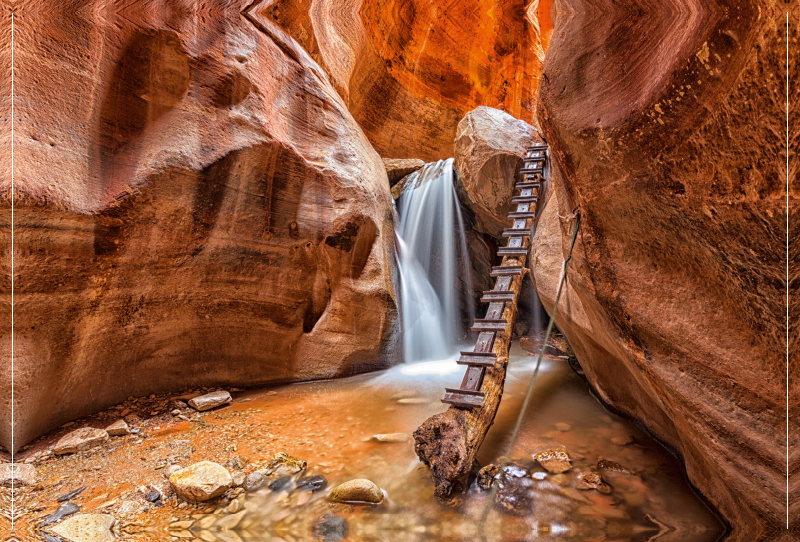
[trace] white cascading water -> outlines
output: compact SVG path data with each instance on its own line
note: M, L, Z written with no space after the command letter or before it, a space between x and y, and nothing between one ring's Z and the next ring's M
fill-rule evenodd
M399 221L396 233L400 279L400 305L405 362L415 362L454 359L458 352L461 293L458 288L458 266L459 254L465 268L462 272L467 285L471 283L468 254L463 219L453 180L453 158L426 165L409 178L398 202ZM472 298L467 295L467 306L472 314Z

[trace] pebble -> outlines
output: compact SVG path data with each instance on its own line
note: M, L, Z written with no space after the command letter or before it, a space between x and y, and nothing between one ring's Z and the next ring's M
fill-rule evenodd
M480 469L477 476L477 482L479 487L484 490L489 490L491 487L495 477L499 471L497 467L493 464L489 464Z
M87 486L82 486L66 494L62 495L57 498L57 502L65 502L70 500L76 497L86 489L87 489Z
M261 473L257 472L252 473L247 475L243 484L245 491L250 492L255 491L264 486L266 479Z
M246 479L246 475L242 472L241 471L237 471L231 474L231 476L233 485L237 487L243 485Z
M160 492L156 491L150 491L145 495L145 499L149 502L154 503L160 500L161 496Z
M62 537L73 542L113 542L114 538L111 529L115 521L113 516L106 514L78 514L68 519L56 526L52 528L53 532Z
M533 459L538 462L547 470L551 473L556 474L565 472L571 469L571 465L569 456L567 450L564 446L560 446L560 447L548 450L545 450L533 455Z
M372 481L365 479L356 479L341 484L332 490L330 497L333 501L342 502L353 502L380 503L383 499L383 494L380 488Z
M108 426L105 430L109 436L122 436L126 435L130 433L130 429L128 425L123 418L119 420Z
M189 406L199 411L205 411L233 402L229 392L222 390L195 397L188 401Z
M65 502L59 506L56 510L46 517L42 525L42 527L55 523L67 516L74 514L80 510L79 506L70 502Z
M602 459L598 459L598 460L596 465L598 469L603 470L628 474L633 474L630 470L616 462L610 460Z
M268 488L271 490L276 491L280 490L288 486L291 482L292 478L289 476L285 476L275 480L269 484Z
M283 452L279 452L272 457L269 462L266 469L267 474L279 477L288 476L299 473L306 468L307 464L306 462Z
M35 467L31 464L9 463L0 464L0 485L9 487L13 484L15 486L26 486L36 484L37 473Z
M388 443L404 443L408 441L409 435L405 433L393 433L389 434L377 434L371 438L379 442Z
M106 430L89 427L85 427L71 432L61 438L54 447L53 452L57 455L62 455L76 453L81 451L85 451L105 443L109 440L109 436Z
M318 491L325 488L328 482L326 478L322 475L315 475L303 477L297 480L295 487L298 489L309 490L313 492Z
M186 501L195 502L203 502L220 496L232 486L232 477L223 466L210 461L201 461L170 475L169 480L176 493Z
M347 538L348 534L348 526L345 519L332 514L325 514L315 519L312 526L312 532L315 538L321 542L339 542Z
M611 489L604 481L600 474L592 472L581 476L578 489L585 490L589 490L594 489L605 494L611 493Z

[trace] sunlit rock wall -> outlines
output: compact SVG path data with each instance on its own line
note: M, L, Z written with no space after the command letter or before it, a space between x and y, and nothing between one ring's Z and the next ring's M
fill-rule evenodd
M689 478L733 526L732 540L764 540L779 536L786 523L785 366L786 179L785 172L785 3L764 1L638 2L635 10L618 2L556 1L555 30L543 71L539 117L553 152L555 197L550 198L536 238L533 266L538 291L546 308L553 305L558 277L572 231L571 211L580 208L582 224L557 322L570 341L591 383L606 402L641 421L684 458ZM796 523L798 502L793 495L791 516ZM797 58L796 33L793 29L792 58Z
M269 33L242 14L247 2L144 2L127 4L98 0L70 10L58 1L21 3L16 11L15 276L16 446L66 421L134 395L206 385L255 385L267 382L327 378L385 366L395 360L396 310L393 287L393 240L391 198L384 166L321 68L286 35ZM10 181L7 168L2 177L3 235L8 240ZM0 443L9 446L9 408L0 411ZM8 277L3 281L2 308L9 307ZM7 329L2 339L4 360L10 356ZM10 254L4 242L4 266Z
M552 31L550 0L458 0L451 2L433 2L413 0L278 0L256 3L250 13L268 26L287 32L315 58L331 77L332 82L347 103L351 112L381 156L389 158L419 158L430 161L451 157L457 125L466 113L481 105L500 109L528 122L533 122L542 61Z

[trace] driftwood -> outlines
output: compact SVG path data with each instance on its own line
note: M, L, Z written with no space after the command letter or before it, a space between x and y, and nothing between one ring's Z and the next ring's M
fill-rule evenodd
M502 396L505 379L512 334L517 315L517 304L522 283L527 273L525 267L526 255L513 258L507 257L503 258L502 266L523 266L524 273L513 278L509 289L514 292L514 301L505 304L504 317L508 323L504 331L496 333L493 350L497 357L494 367L486 369L481 391L485 394L481 408L466 408L451 406L446 412L429 417L414 433L415 451L420 460L431 469L435 484L436 497L446 498L454 491L462 491L466 489L470 473L476 463L476 455L494 421ZM529 232L534 220L528 218L527 224Z

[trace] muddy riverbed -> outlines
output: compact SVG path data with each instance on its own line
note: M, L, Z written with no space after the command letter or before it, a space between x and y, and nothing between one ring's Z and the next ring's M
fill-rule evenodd
M444 503L435 498L428 469L415 458L411 433L429 416L446 409L440 401L445 386L456 387L464 370L453 362L403 365L387 371L332 381L288 385L264 390L232 391L233 404L202 413L174 404L178 394L135 399L87 419L78 421L34 443L17 456L17 461L29 460L37 469L37 484L15 490L14 523L16 534L43 541L42 521L60 505L56 498L86 485L86 489L70 500L80 507L80 513L103 513L115 517L113 533L119 540L195 540L230 542L269 542L309 540L396 541L519 541L543 538L595 541L648 541L714 542L724 533L722 525L689 488L679 462L635 425L605 410L590 393L587 384L563 360L545 357L518 442L507 459L502 457L537 359L513 345L504 398L496 420L479 455L482 464L513 463L497 496L472 485L468 492ZM165 476L171 465L185 466L203 460L215 461L233 472L257 472L279 451L304 459L309 465L300 476L323 474L328 485L314 492L289 485L276 491L266 488L250 493L234 488L215 501L201 504L184 503L173 493ZM82 426L104 427L125 415L135 431L91 450L57 458L48 453L60 436ZM353 478L367 478L380 486L386 496L380 505L335 504L328 499L330 488ZM548 473L531 455L560 446L567 447L573 469L561 474ZM580 476L594 472L601 475L611 492L581 489ZM481 536L477 527L488 502L492 502ZM403 434L383 443L372 437L381 434ZM618 466L598 470L599 459ZM517 498L518 486L532 497ZM12 491L5 489L2 497L8 505Z

